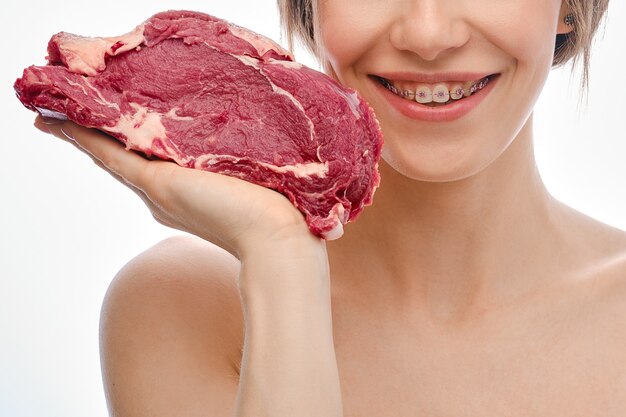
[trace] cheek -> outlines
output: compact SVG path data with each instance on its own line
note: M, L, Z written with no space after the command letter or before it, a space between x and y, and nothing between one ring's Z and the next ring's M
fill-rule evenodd
M552 60L556 35L556 27L560 6L560 1L550 0L505 0L497 2L493 2L491 7L480 17L481 25L488 42L492 43L521 65L548 65L548 70Z
M351 83L344 78L345 72L353 63L371 51L385 31L384 18L385 14L383 10L378 10L381 6L372 7L373 3L369 3L366 8L361 0L341 0L326 2L321 12L321 41L328 60L336 72L339 80L347 85Z
M500 2L495 2L484 24L484 31L487 41L491 43L509 60L507 82L502 84L500 90L503 94L499 99L508 110L500 112L500 119L494 132L508 132L511 139L516 136L532 112L550 72L552 65L560 5L560 1L548 0L532 0L510 1L504 0Z
M505 151L525 124L551 68L560 2L555 0L475 0L471 4L466 0L463 15L472 37L468 43L458 50L459 57L464 53L484 61L479 64L508 71L507 84L502 80L500 90L507 94L515 94L517 101L503 95L497 99L509 103L496 122L485 124L476 123L477 131L467 138L467 126L446 129L432 137L391 122L394 118L385 111L387 104L376 102L375 95L371 96L385 136L382 158L397 171L410 178L433 181L449 181L470 176L487 166ZM373 5L388 2L369 0L338 0L327 2L329 6L322 18L322 41L331 65L344 85L360 85L354 67L357 62L365 68L381 67L379 59L393 53L391 44L381 37L388 37L393 23L394 9L373 9ZM417 68L422 61L417 59L414 64Z

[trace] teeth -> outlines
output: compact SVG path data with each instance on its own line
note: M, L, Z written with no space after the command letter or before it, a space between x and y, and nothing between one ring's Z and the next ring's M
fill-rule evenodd
M433 89L432 100L435 102L439 103L443 103L447 102L450 98L450 94L445 84L436 84Z
M462 84L458 83L451 86L450 95L451 99L457 100L463 97L464 95L464 89Z
M418 86L415 92L415 101L422 104L429 103L433 101L432 93L429 87L425 86Z
M462 83L457 82L451 85L448 91L448 84L444 83L434 84L432 91L428 84L419 84L412 88L407 85L403 88L403 83L398 87L389 81L384 79L381 81L385 86L395 94L410 100L414 100L419 103L424 104L433 102L440 103L445 103L451 100L458 100L464 97L467 97L487 85L489 77L478 81L469 81Z
M473 81L469 81L464 83L463 84L464 96L466 97L472 94L474 91L471 90L471 88L474 84L474 82Z

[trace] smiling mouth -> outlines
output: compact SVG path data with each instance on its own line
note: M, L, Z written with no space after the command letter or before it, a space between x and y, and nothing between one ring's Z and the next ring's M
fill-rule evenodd
M437 107L446 105L463 99L470 96L484 88L490 80L500 74L492 74L478 80L462 82L451 82L432 84L410 83L405 83L395 82L379 76L371 75L374 79L394 94L404 99L416 102L429 107Z

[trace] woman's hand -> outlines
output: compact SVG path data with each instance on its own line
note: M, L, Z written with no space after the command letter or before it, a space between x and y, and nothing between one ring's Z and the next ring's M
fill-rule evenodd
M173 162L147 159L135 151L127 151L122 143L95 129L86 128L69 121L50 120L38 116L34 125L39 129L71 143L92 158L94 162L136 193L149 208L154 218L161 224L194 234L223 248L240 259L248 252L258 247L274 243L306 242L315 245L323 244L323 240L315 236L309 231L303 216L285 196L273 190L240 179L206 171L182 167Z
M324 241L310 233L302 215L285 196L264 187L233 177L179 166L173 162L147 159L135 152L127 151L122 143L96 130L82 127L71 122L48 123L38 116L35 124L39 129L69 141L91 157L94 162L140 196L149 208L156 220L165 225L192 233L222 247L242 261L238 281L245 321L246 341L242 355L241 375L235 406L236 416L271 415L289 415L285 410L305 410L306 415L342 416L342 403L336 357L333 342L329 270ZM207 371L206 379L216 383L224 381L216 369Z

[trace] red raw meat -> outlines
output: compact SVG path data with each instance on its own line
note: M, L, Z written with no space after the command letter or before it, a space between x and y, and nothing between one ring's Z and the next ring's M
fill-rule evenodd
M189 167L237 177L282 192L302 212L312 233L326 239L336 239L343 234L343 224L355 219L365 206L370 204L380 181L378 166L383 140L379 125L371 108L355 90L345 87L326 75L295 62L289 53L273 41L249 30L210 15L187 11L169 11L156 14L127 34L108 38L83 37L62 32L53 36L48 45L48 65L27 67L14 86L19 99L28 108L49 117L66 118L86 127L96 128L124 142L127 148Z

